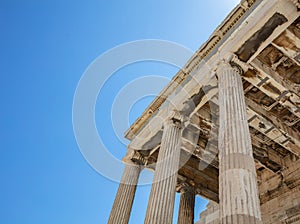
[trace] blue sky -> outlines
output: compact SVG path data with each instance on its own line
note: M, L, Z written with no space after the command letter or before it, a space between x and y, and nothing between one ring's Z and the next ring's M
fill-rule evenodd
M0 170L1 177L0 192L0 224L27 224L106 223L119 184L100 176L85 160L78 149L72 126L72 106L74 93L80 77L91 62L106 51L122 43L142 39L161 39L176 42L189 48L194 51L202 44L236 4L239 0L219 0L203 1L199 0L177 1L165 0L139 1L135 0L123 1L113 1L91 0L87 1L67 0L22 0L0 0L1 49L0 56L1 100L2 104L0 133L2 144ZM118 158L124 156L126 146L116 137L111 124L110 113L112 103L119 90L129 82L146 74L153 74L171 78L176 72L175 68L157 63L149 62L129 66L115 73L100 92L103 100L97 100L96 117L97 127L106 147ZM143 222L150 190L150 186L143 186L138 188L130 222L134 224ZM146 97L136 103L129 113L131 123L140 115L153 97ZM197 196L196 218L206 203ZM177 195L174 216L176 220L179 199Z

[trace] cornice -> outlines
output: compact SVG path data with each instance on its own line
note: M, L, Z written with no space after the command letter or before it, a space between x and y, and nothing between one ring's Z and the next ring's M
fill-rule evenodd
M232 30L245 14L246 12L250 10L255 3L262 0L242 0L240 4L233 9L233 10L225 19L221 24L213 33L208 40L200 47L186 64L183 69L180 69L170 82L151 103L142 114L131 126L125 133L125 137L131 141L147 121L167 99L179 85L181 85L188 76L194 71L204 58L208 56L215 48L225 37L228 32Z

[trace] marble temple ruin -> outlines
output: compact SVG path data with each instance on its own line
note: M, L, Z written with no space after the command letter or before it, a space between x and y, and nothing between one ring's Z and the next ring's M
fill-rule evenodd
M120 184L109 219L108 224L128 224L140 173L145 169L153 171L154 177L144 223L149 224L171 224L173 219L175 194L180 192L180 204L178 214L178 224L194 224L194 215L195 197L200 196L210 200L206 210L201 213L197 224L255 224L260 223L269 224L300 224L300 46L300 0L242 0L211 35L208 41L204 43L126 132L125 137L131 141L127 148L127 153L123 160L126 164L122 178L124 181Z

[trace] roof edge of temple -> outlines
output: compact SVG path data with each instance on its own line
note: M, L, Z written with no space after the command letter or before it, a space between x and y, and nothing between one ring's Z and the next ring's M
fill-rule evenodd
M138 133L147 121L157 110L165 101L168 97L189 75L200 63L205 57L207 57L224 38L227 33L240 21L246 12L250 10L255 3L263 0L242 0L228 15L223 21L215 30L206 42L204 42L201 46L186 63L183 69L180 69L175 75L169 83L150 104L145 110L140 117L138 117L135 121L125 133L125 137L130 140Z

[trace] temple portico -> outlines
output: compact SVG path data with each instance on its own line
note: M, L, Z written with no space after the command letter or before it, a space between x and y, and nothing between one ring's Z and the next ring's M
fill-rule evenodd
M299 160L300 154L300 2L292 0L242 0L211 36L175 76L170 83L155 99L138 119L132 125L124 136L131 141L127 148L132 152L126 155L124 172L109 219L108 224L128 224L140 173L144 168L154 173L144 224L171 224L173 219L175 196L176 192L180 194L180 202L177 220L177 224L194 224L195 197L200 196L210 200L206 211L202 212L198 223L205 224L279 224L283 223L300 224L300 175L297 170L300 166ZM176 110L171 110L168 101L176 102Z

